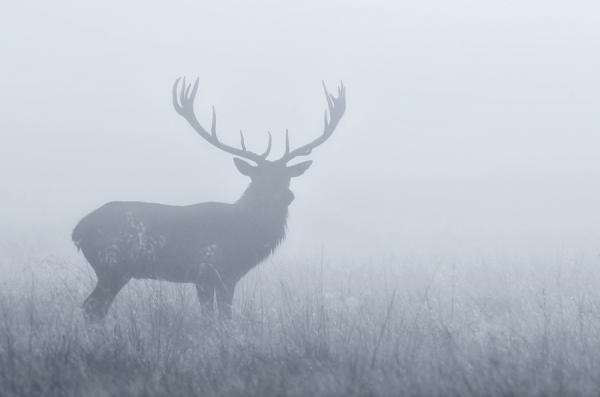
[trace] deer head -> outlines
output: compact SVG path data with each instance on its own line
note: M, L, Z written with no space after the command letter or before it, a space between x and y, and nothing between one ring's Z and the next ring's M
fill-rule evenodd
M199 78L193 83L187 84L185 78L180 78L175 81L173 88L173 104L176 110L192 127L199 135L212 145L235 156L234 163L239 172L251 178L251 183L247 191L255 199L267 204L288 206L295 197L289 188L291 178L302 175L311 165L313 161L306 161L291 165L287 164L295 158L309 155L313 149L322 144L329 139L344 114L346 105L344 84L342 82L338 88L337 97L328 92L323 81L323 87L329 111L325 110L323 132L318 138L294 150L290 150L290 140L288 131L286 129L285 152L279 160L267 160L272 144L272 136L268 132L268 142L266 150L260 154L247 150L243 133L240 131L240 148L233 147L223 143L218 139L216 129L216 114L214 106L212 110L212 119L210 132L201 125L194 112L194 101L198 90ZM242 160L248 160L252 163Z

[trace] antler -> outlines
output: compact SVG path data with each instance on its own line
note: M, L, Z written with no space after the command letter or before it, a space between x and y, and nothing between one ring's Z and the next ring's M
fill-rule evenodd
M272 138L270 133L268 133L269 137L267 149L264 153L258 154L247 150L245 144L244 136L241 130L240 132L241 149L229 146L219 141L216 131L216 115L214 105L212 111L211 133L210 133L200 124L195 115L194 110L194 102L200 80L197 78L194 84L187 84L184 76L181 90L178 90L180 78L175 81L172 92L173 96L173 105L178 114L185 118L195 131L208 142L214 146L228 153L251 160L258 164L265 161L271 150Z
M336 97L328 92L324 82L322 82L328 106L329 116L327 110L325 111L324 122L324 129L323 134L313 141L290 152L289 135L288 131L286 129L286 150L284 155L279 161L286 163L296 157L309 155L315 147L320 145L330 138L338 123L344 114L346 105L345 92L345 87L342 82L338 88L338 95Z

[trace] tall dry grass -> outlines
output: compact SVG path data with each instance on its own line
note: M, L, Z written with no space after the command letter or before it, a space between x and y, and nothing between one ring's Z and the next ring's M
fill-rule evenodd
M0 396L222 396L371 396L406 395L418 396L521 395L597 395L600 390L600 261L594 257L540 261L509 258L463 263L442 258L423 260L408 257L344 263L320 259L275 259L257 269L237 288L233 321L219 322L201 312L191 285L134 281L120 293L105 322L92 325L85 323L78 307L93 285L93 276L83 261L33 257L28 259L7 258L0 267Z

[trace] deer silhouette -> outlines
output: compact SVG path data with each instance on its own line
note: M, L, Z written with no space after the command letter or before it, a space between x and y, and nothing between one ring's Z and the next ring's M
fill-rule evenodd
M293 158L309 155L313 149L329 139L346 110L345 87L340 83L337 96L331 95L323 84L329 112L325 111L324 131L317 139L291 151L289 135L286 129L285 154L276 161L267 160L272 141L270 132L267 149L260 155L246 149L244 135L240 131L241 149L230 146L217 139L215 107L212 110L212 123L210 132L201 125L194 113L194 101L198 90L199 80L189 84L179 78L173 85L173 104L177 113L183 117L199 135L212 145L232 155L237 170L251 180L243 195L234 203L207 202L185 206L177 206L140 202L109 202L81 219L73 231L72 239L77 248L81 250L97 275L97 285L83 304L84 313L91 321L104 318L114 299L124 285L131 279L151 279L195 284L200 304L210 312L216 311L229 318L236 284L247 272L273 253L285 237L288 208L295 196L289 188L291 178L302 175L311 165L312 161L305 161L291 166L287 165Z

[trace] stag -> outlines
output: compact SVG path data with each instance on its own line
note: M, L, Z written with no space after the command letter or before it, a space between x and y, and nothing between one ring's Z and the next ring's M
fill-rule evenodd
M295 158L309 155L313 149L330 138L346 109L345 88L341 83L336 96L330 94L323 83L328 108L325 112L323 132L318 138L291 151L288 130L285 136L285 153L279 160L268 160L272 141L270 132L266 150L260 154L247 150L243 134L240 131L241 149L222 143L217 136L215 108L212 109L212 123L210 132L201 125L194 112L194 101L198 90L199 80L189 85L184 78L175 80L172 91L174 108L204 140L222 151L236 156L233 160L238 172L250 178L250 183L240 198L234 203L208 202L184 206L177 206L140 202L109 202L81 219L73 231L72 238L75 245L81 251L96 273L97 285L82 305L87 318L97 320L105 317L115 297L130 279L150 279L195 284L200 304L209 311L229 317L236 284L250 270L272 254L285 237L288 208L295 197L289 187L291 178L300 176L311 166L311 160L288 165Z

